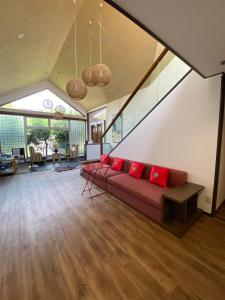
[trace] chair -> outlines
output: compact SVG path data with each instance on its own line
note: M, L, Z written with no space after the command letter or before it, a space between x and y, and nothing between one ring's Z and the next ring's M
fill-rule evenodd
M67 156L67 160L74 159L78 158L79 152L79 145L77 144L75 145L74 143L69 151L68 149Z
M29 150L31 163L32 166L34 162L35 163L46 162L45 156L44 158L40 152L36 152L33 146L29 146Z

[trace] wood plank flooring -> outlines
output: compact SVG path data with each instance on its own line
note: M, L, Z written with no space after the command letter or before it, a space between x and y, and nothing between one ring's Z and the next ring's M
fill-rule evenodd
M100 300L118 300L122 299L137 300L225 300L225 222L216 218L203 216L189 232L180 240L146 218L111 195L104 195L96 198L93 204L80 195L84 184L84 179L80 177L77 170L61 173L50 171L0 178L0 300L72 300L77 299Z
M221 219L225 221L225 201L221 206L216 213L216 217Z

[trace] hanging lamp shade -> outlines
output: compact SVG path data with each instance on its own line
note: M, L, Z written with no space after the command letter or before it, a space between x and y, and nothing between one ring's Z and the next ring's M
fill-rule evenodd
M100 2L99 5L100 9L99 20L99 39L100 59L100 63L94 66L93 69L93 77L95 82L97 86L102 87L106 86L110 82L112 78L112 74L111 70L107 65L102 63L102 13L103 3Z
M53 118L56 120L62 120L63 118L63 114L60 112L56 112L53 114Z
M85 98L87 94L87 87L84 82L80 79L72 79L68 81L66 88L66 90L68 94L72 99L77 100L81 100Z
M112 73L110 69L107 65L103 64L98 64L93 67L93 78L95 82L99 87L103 87L105 86L111 81L112 77Z
M78 79L78 70L77 51L77 29L76 14L75 12L74 27L74 31L75 35L74 39L75 43L74 47L75 51L74 55L75 69L75 79L73 79L69 80L66 86L66 90L68 94L72 99L77 100L81 100L85 98L87 94L87 87L83 81L84 80ZM74 5L76 4L76 0L73 0Z
M82 78L86 85L92 87L96 85L96 82L93 75L93 67L88 67L88 68L84 70L82 74Z
M59 112L60 113L65 114L66 110L64 106L62 105L57 105L55 108L55 112Z

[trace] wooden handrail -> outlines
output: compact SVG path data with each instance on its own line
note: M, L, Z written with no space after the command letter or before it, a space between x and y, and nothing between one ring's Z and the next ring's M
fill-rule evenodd
M104 133L103 134L101 138L101 144L103 143L103 139L104 137L112 126L113 124L118 118L122 112L127 106L136 94L140 89L151 74L155 69L159 63L161 61L168 51L169 50L165 48L161 53L157 59L152 65L145 75L134 90L133 91L126 102L124 104L111 122Z

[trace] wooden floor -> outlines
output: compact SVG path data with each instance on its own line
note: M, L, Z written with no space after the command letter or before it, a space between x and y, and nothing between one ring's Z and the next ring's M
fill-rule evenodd
M225 203L223 203L216 213L216 217L221 219L225 221Z
M225 222L219 219L203 216L189 232L180 240L112 196L106 195L96 198L94 204L80 196L84 181L76 171L58 173L50 171L0 178L0 300L31 300L35 299L70 300L78 299L103 300L118 300L122 299L137 300L189 300L220 300L225 299Z

